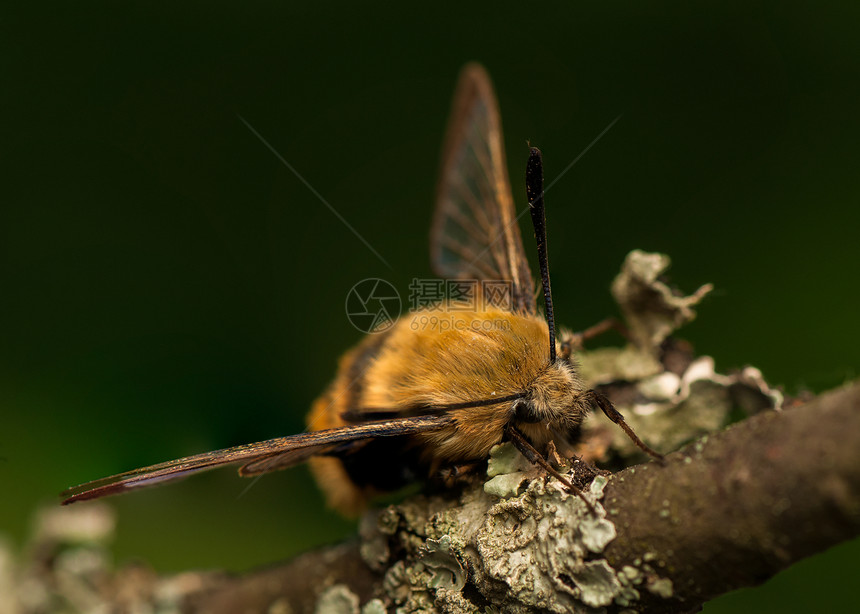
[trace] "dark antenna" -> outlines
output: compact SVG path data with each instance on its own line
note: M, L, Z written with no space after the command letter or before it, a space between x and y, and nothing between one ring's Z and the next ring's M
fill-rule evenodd
M548 265L545 211L543 196L543 175L541 151L537 148L531 146L526 172L526 183L527 197L536 238L542 287L545 303L546 317L549 330L550 356L550 362L554 363L556 359L555 334L554 318Z

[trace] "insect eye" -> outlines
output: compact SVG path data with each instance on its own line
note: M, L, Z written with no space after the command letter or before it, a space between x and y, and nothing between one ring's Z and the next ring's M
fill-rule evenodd
M512 408L513 410L515 420L526 423L536 423L541 421L541 419L535 412L532 404L525 400L521 399L515 401Z

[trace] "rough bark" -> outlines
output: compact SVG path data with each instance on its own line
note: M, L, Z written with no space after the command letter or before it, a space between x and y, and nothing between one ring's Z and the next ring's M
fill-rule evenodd
M706 437L670 457L665 467L652 465L630 468L611 477L603 504L618 512L613 516L620 536L603 553L617 570L654 552L651 565L662 576L671 579L675 590L669 600L645 591L641 605L648 612L689 610L715 596L737 588L759 584L792 563L860 534L860 384L828 393L807 404L780 412L762 413L717 434Z
M582 378L608 395L642 439L659 451L675 450L662 466L653 462L633 466L640 451L606 419L587 420L577 452L586 461L600 459L621 470L598 472L588 462L576 461L561 469L584 490L596 513L554 479L546 479L507 444L493 449L486 479L430 496L420 495L369 514L363 520L359 539L242 575L196 571L161 578L142 565L112 570L107 545L114 524L109 506L98 503L44 512L27 559L20 561L0 542L0 614L100 611L338 613L378 614L385 611L505 612L692 611L717 594L760 583L800 559L860 534L860 382L784 410L782 393L769 387L756 369L748 367L732 375L718 374L710 357L695 358L689 346L668 336L695 315L693 308L710 288L706 285L690 296L679 295L662 281L668 257L632 251L612 289L626 320L633 342L625 347L576 352Z
M373 597L374 589L381 579L380 575L372 571L361 558L357 540L339 545L303 554L286 563L257 571L244 576L228 576L223 578L216 589L189 594L182 605L182 610L188 612L205 612L213 614L232 614L238 612L313 612L316 608L322 587L341 585L348 586L357 603L366 603Z
M860 382L785 411L762 413L720 432L700 439L668 457L665 465L650 463L625 469L607 478L599 504L618 534L599 552L585 552L583 574L558 579L572 590L544 596L565 612L607 606L645 612L691 611L718 594L761 582L796 561L860 534ZM238 576L214 572L193 572L159 578L141 566L116 571L82 563L82 552L93 546L79 543L58 556L59 547L44 536L37 553L42 560L27 571L29 584L39 581L54 597L37 608L7 608L7 612L54 611L48 604L62 602L64 611L81 611L100 605L111 611L134 611L147 604L163 611L200 612L356 612L378 612L395 606L473 612L492 603L503 611L529 611L528 585L518 562L511 563L507 586L474 559L489 552L487 517L499 519L541 508L537 516L587 520L583 502L526 471L500 474L520 481L515 495L500 501L480 484L463 491L456 500L421 496L366 518L362 539L302 555L288 562ZM490 556L520 555L526 551L527 517L520 517L521 526L503 527L504 544ZM590 572L614 574L599 578L598 585L614 584L615 591L607 604L592 595L590 607L577 600L578 587L588 585ZM479 548L466 542L484 530ZM580 532L580 527L564 525L565 535ZM94 508L79 508L78 514L93 514ZM477 528L463 521L474 516ZM10 577L0 583L15 586Z

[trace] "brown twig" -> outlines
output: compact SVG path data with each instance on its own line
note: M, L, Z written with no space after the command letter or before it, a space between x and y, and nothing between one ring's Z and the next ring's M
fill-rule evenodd
M760 583L796 561L860 534L860 382L824 395L804 405L778 412L764 412L667 456L665 464L649 463L621 471L608 478L600 504L617 535L581 559L591 571L611 572L609 579L627 577L627 585L609 596L592 593L590 599L643 612L685 612L724 592ZM502 501L483 492L481 484L461 494L460 499L419 497L387 510L374 522L376 536L303 554L291 561L241 575L194 571L160 578L140 567L76 572L65 567L77 557L51 555L59 546L40 545L46 559L32 569L47 591L57 593L50 600L64 603L101 604L109 611L126 611L145 604L176 612L314 611L322 592L351 611L377 595L376 610L406 602L419 591L425 606L464 612L475 606L524 606L523 585L517 585L536 564L522 554L532 547L543 553L557 549L536 527L549 514L562 514L566 524L555 523L555 536L574 544L573 535L585 535L584 524L600 521L586 512L579 498L522 474L529 487ZM584 595L588 572L579 578L575 571L549 578L553 592L544 601L553 611L566 612ZM442 568L443 589L415 585L418 568L426 574ZM512 553L509 571L493 575L492 568ZM400 597L391 597L393 585Z
M825 395L799 408L761 414L668 456L664 467L655 463L629 468L610 477L602 501L619 533L602 554L616 571L628 566L642 571L637 610L647 612L693 611L710 598L741 587L758 584L798 560L860 534L860 383ZM301 569L318 559L325 561L332 580L337 577L357 594L367 596L367 575L340 572L356 564L356 549L352 545L334 557L329 550L303 555ZM320 591L307 576L278 573L284 595L301 585L301 591ZM277 568L242 578L223 591L235 595L241 584L258 585L259 574L272 575ZM498 586L481 586L480 581L472 588L494 597L500 594ZM215 604L224 599L220 590L198 603ZM295 611L307 611L307 593L301 601L290 602ZM283 569L297 569L296 562L286 564ZM651 582L662 578L662 585Z

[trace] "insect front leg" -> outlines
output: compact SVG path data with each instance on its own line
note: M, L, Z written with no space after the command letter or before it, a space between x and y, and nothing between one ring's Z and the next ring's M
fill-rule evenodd
M660 462L664 462L664 456L651 448L642 442L625 420L623 416L604 395L591 389L588 393L589 397L603 412L608 418L622 429L633 442L639 448Z
M560 474L526 438L515 426L509 425L506 430L506 436L523 455L530 462L540 467L547 473L558 479L563 484L571 491L581 498L588 508L592 515L596 515L596 511L592 504L584 495L583 491L572 483L564 476Z

